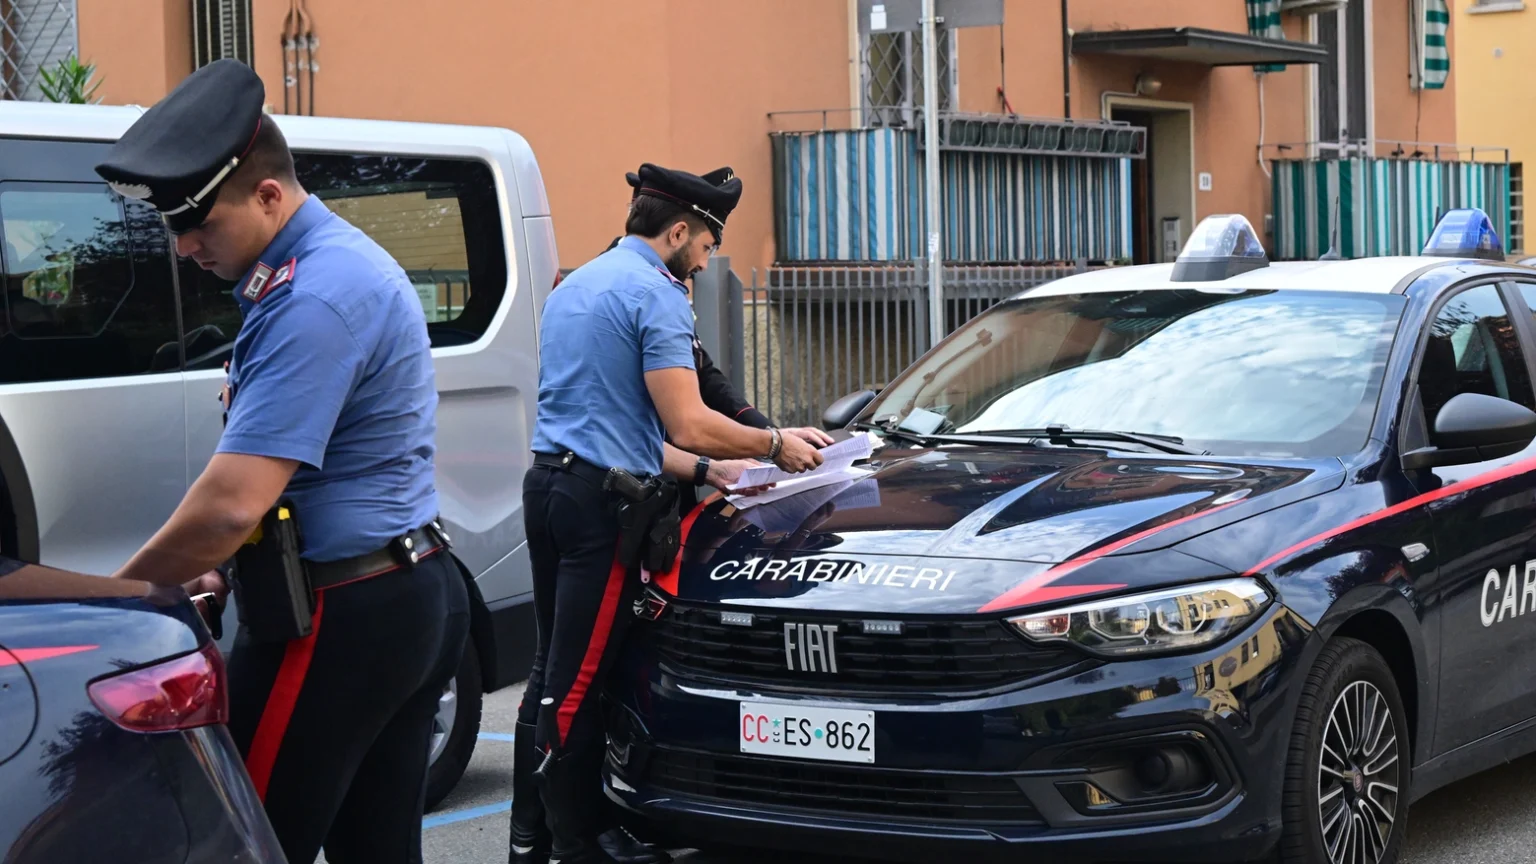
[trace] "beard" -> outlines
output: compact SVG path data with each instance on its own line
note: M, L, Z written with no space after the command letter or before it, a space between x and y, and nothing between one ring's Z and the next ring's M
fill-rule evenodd
M695 268L689 269L686 258L687 254L687 247L685 246L672 254L665 262L667 269L677 280L684 282L703 268Z

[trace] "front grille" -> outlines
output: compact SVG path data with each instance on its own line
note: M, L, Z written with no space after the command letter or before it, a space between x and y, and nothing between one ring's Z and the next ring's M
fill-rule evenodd
M646 772L646 783L658 792L725 803L758 805L780 810L797 810L825 816L879 817L897 821L959 823L1002 826L1040 824L1040 816L1012 777L1005 775L946 773L846 766L738 756L714 755L659 747L653 751Z
M799 612L767 614L753 610L751 626L721 623L720 610L671 603L654 623L653 640L659 655L673 666L733 681L862 691L969 692L1026 680L1069 667L1083 658L1069 649L1032 646L1000 620L903 620L901 635L864 634L862 617ZM835 640L836 672L790 670L787 662L784 629L786 622L838 624Z

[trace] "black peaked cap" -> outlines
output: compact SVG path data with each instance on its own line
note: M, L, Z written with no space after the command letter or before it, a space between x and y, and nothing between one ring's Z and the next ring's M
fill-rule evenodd
M625 178L634 190L634 197L645 195L672 201L699 215L709 227L718 243L721 239L726 220L740 200L743 186L730 167L724 167L701 176L681 171L663 168L647 162L641 166L638 173L628 173Z
M179 234L201 225L216 200L219 186L227 180L249 149L262 122L271 122L263 117L264 84L251 67L232 59L222 59L198 69L180 83L171 93L144 113L122 136L96 170L121 195L146 201L160 212L170 230Z

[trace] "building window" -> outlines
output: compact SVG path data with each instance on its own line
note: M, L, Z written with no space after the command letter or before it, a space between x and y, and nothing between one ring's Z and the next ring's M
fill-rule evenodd
M1361 141L1369 137L1368 118L1370 96L1367 77L1366 48L1369 33L1365 0L1355 0L1342 9L1316 14L1314 21L1314 41L1329 48L1329 58L1315 68L1316 91L1314 102L1319 155L1326 157L1347 155L1359 152Z
M75 0L0 0L0 97L16 100L39 100L43 98L40 83L41 71L78 52Z
M917 32L872 33L864 37L861 50L864 112L864 124L871 126L910 126L915 124L917 112L923 105L923 33ZM940 112L955 111L957 102L956 32L941 25L937 28L938 103Z

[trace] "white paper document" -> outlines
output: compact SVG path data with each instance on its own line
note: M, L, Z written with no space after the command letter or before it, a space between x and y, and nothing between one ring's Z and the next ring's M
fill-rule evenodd
M810 490L836 485L845 487L852 482L870 476L873 472L867 468L848 466L832 472L808 472L793 479L777 483L773 488L754 495L728 495L726 500L740 510L775 502Z
M792 475L771 464L746 469L736 483L728 487L729 491L772 484L786 485L792 482L797 483L821 476L835 476L839 479L847 479L840 473L855 463L871 456L874 448L873 434L868 432L859 432L847 439L820 449L824 463L811 471Z

